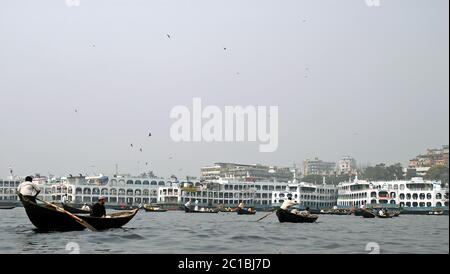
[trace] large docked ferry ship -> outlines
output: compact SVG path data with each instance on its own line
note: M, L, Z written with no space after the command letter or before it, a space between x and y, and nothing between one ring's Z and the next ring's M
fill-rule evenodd
M19 186L20 182L21 181L12 179L8 180L1 180L0 178L0 208L11 208L16 206L19 205L18 196L17 198L16 191L18 186Z
M440 182L424 180L423 178L419 177L407 180L371 182L364 180L359 180L357 176L354 181L340 183L338 186L338 194L337 205L341 208L358 208L362 206L371 207L379 206L388 207L398 207L402 208L404 213L426 214L435 210L444 210L448 215L448 189L442 188Z
M63 201L75 205L90 204L95 203L100 196L105 196L109 208L125 208L148 204L153 204L169 209L177 209L189 201L195 202L202 207L236 207L241 203L259 210L269 210L283 202L283 198L291 196L302 205L317 208L332 208L336 203L336 195L337 191L334 186L316 185L291 181L282 182L274 181L260 181L250 178L244 180L228 179L221 179L206 181L195 180L185 181L148 177L138 177L127 175L120 175L106 176L100 175L91 177L75 176L65 177L46 181L39 179L35 179L41 189L40 198L49 202L59 202ZM15 181L10 189L5 191L10 199L16 199L15 191L19 182ZM10 181L6 185L11 186Z

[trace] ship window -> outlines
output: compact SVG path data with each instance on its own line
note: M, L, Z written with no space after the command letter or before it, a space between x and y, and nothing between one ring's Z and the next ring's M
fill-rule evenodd
M84 198L83 196L83 202L86 203L91 203L91 198L89 196L85 196Z
M99 195L100 194L100 190L97 188L93 188L92 194L95 195Z
M371 204L376 204L378 202L375 200L371 200Z
M156 186L157 184L157 182L156 181L152 181L151 184L152 186Z
M406 198L408 200L412 199L411 198L411 194L409 193L407 193Z
M165 182L163 181L161 181L157 184L160 186L165 186Z
M421 207L425 207L425 203L424 202L420 202L419 205Z
M116 179L112 179L111 181L111 185L115 185L117 182L117 180Z
M432 199L432 194L430 193L427 194L427 199Z
M423 200L425 199L425 194L423 193L420 194L420 199Z
M405 194L403 193L400 194L400 199L403 200L405 199Z
M413 194L413 199L416 200L418 199L418 194L416 193Z
M128 180L127 183L129 185L133 185L133 181L132 180Z
M400 185L400 190L404 190L405 189L405 185L403 184Z
M431 202L427 202L427 207L431 207L432 205L432 203Z
M396 201L395 200L391 200L390 203L391 204L396 204Z
M371 192L371 197L373 198L377 197L377 196L376 192Z
M442 194L441 193L437 193L436 195L436 199L442 199Z
M148 185L151 183L149 181L145 180L144 182L143 180L143 185Z
M395 184L394 186L394 190L398 190L399 188L398 184Z
M91 193L91 189L89 188L85 188L83 192L84 195L90 195Z
M108 189L104 188L101 190L101 195L108 195Z
M143 183L139 180L137 180L136 182L135 180L135 185L140 185Z
M436 207L442 207L442 203L441 202L437 202L436 205Z
M409 207L411 207L411 202L406 202L406 206Z
M127 194L128 196L132 196L133 194L133 190L131 189L127 189Z
M122 179L120 180L119 181L120 184L125 184L125 180Z
M78 194L78 195L83 193L82 188L76 188L76 194ZM44 189L46 190L46 194L50 194L48 193L47 192L48 188Z

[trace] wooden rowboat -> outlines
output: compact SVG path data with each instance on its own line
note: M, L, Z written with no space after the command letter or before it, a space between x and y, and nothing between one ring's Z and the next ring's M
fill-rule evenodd
M282 223L286 222L295 223L312 223L316 222L319 217L320 216L314 215L308 215L294 214L286 210L280 209L278 210L277 210L276 214L281 224Z
M239 208L237 211L237 214L240 215L255 215L256 213L256 211L250 211L247 209L243 209Z
M38 204L35 202L31 201L19 194L19 197L25 209L27 215L33 225L38 229L44 231L72 231L83 230L86 228L68 214L57 210L53 207L43 204ZM91 217L91 216L83 214L76 215L76 217L80 218L98 230L103 230L113 228L119 228L125 225L134 218L138 211L137 209L132 211L120 212L111 214L106 218Z
M210 213L217 213L220 211L216 210L211 211L209 210L201 211L197 210L197 211L193 209L189 208L185 206L185 213L205 213L203 214Z
M167 209L163 209L156 207L145 206L143 207L146 212L165 212L169 211Z

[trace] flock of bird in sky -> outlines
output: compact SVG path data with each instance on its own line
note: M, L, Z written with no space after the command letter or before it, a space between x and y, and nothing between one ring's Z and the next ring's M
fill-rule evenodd
M308 78L309 76L309 71L310 71L308 67L306 67L304 71L304 78ZM168 39L172 39L172 35L168 33L167 32L166 36ZM135 149L133 148L135 147L133 143L131 143L130 146L131 149ZM141 146L139 149L139 152L143 153L143 149ZM77 114L79 113L79 109L75 109L75 113ZM305 23L308 21L306 19L302 19L302 22ZM149 131L148 137L152 137L152 133L150 132ZM223 51L227 51L227 47L223 47ZM94 48L97 46L94 44L92 44L92 48ZM236 72L236 75L240 75L240 72ZM174 158L171 156L168 158L171 160ZM147 162L144 164L147 166L150 164ZM182 171L183 169L181 168L177 171Z

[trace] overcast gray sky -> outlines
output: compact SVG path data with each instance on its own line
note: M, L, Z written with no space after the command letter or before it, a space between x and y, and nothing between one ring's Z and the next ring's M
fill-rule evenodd
M200 167L219 161L289 165L314 156L335 161L344 155L353 155L360 163L397 162L403 163L428 148L449 144L449 2L445 0L382 0L379 8L368 7L364 0L244 0L213 1L209 0L102 0L80 0L79 7L67 7L65 0L2 0L0 7L0 177L8 177L8 166L12 166L17 174L24 175L34 172L59 175L93 172L112 173L117 162L121 172L134 173L152 168L157 175L198 175ZM173 121L168 115L175 104L191 106L193 97L201 97L205 105L279 105L279 149L273 153L259 153L258 143L173 143L168 134ZM146 137L151 130L153 137Z

